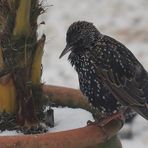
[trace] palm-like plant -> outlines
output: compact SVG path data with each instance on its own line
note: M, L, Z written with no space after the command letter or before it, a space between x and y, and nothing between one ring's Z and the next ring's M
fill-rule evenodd
M17 114L17 124L25 126L31 126L38 123L37 114L36 114L41 108L41 102L43 93L42 92L40 80L41 74L41 62L43 51L44 44L45 40L45 35L42 36L41 39L37 40L37 19L40 14L44 12L44 10L41 6L38 0L0 0L0 112L15 113Z

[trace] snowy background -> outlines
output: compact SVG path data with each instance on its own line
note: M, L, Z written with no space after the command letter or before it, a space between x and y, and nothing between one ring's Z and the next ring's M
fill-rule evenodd
M67 29L72 22L80 20L84 20L93 22L102 33L106 34L115 38L123 43L131 50L144 66L148 70L148 20L148 0L44 0L45 5L54 5L49 7L46 14L42 15L40 19L45 21L46 25L40 27L38 34L45 33L47 37L43 61L43 67L44 65L42 80L45 83L54 85L58 85L76 88L79 88L78 83L77 74L68 62L66 56L60 60L58 58L65 45L65 37ZM148 122L141 117L137 116L133 124L127 127L123 127L130 129L133 133L133 139L122 139L123 148L148 148ZM78 112L75 110L71 110L71 114L77 119L73 120L76 121L78 118L78 122L71 126L67 125L67 127L55 127L55 130L62 130L84 126L87 120L92 118L88 112L84 114L83 110L79 110L79 115L84 118L84 121L79 121L79 117L77 118ZM66 118L61 119L60 113L63 111L63 113L66 117L68 110L62 109L60 111L56 109L56 123L62 123Z
M76 88L79 88L78 83L77 74L68 62L66 56L59 61L59 56L65 45L65 37L67 29L71 23L75 21L82 20L90 21L94 23L101 32L108 35L113 37L125 44L136 56L148 71L148 19L148 0L43 0L45 5L49 6L45 14L40 17L39 21L44 20L46 24L44 25L40 25L39 34L45 33L47 38L46 41L45 50L43 60L43 72L42 81L47 84L57 85ZM88 112L81 109L76 109L62 108L56 109L55 107L55 127L52 129L48 129L52 132L62 130L66 130L79 127L82 127L86 125L87 120L93 120L92 115ZM148 148L148 122L142 118L143 117L138 116L132 125L124 127L125 131L128 127L133 133L133 138L129 139L122 139L123 148ZM8 133L6 131L3 135Z

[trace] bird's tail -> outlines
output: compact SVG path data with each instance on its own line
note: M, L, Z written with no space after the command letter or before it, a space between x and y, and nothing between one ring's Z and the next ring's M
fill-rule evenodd
M138 113L146 119L148 120L148 106L144 106L146 107L138 107L137 111L136 109L135 109Z
M144 93L145 98L145 102L143 106L137 106L135 110L142 116L146 119L148 120L148 74L145 70L142 75L140 76L142 76L141 79L141 87Z

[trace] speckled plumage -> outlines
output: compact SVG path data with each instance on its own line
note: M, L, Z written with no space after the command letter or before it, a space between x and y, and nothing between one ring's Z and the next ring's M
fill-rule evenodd
M84 56L79 56L73 55L75 56L71 57L72 55L69 56L69 60L71 61L72 65L74 65L76 70L77 71L80 85L80 89L83 93L84 95L88 97L88 100L93 107L97 110L102 113L102 116L104 116L108 114L116 113L120 106L121 106L120 104L108 90L101 81L100 77L97 74L95 70L95 68L93 64L93 61L89 60L89 55L85 54Z
M61 57L70 50L71 52L68 59L75 68L78 74L80 86L81 91L87 96L90 103L96 108L104 114L111 114L117 112L121 107L120 102L124 106L130 107L140 114L145 118L148 119L148 76L147 72L130 51L123 44L108 36L101 34L92 23L87 22L83 21L79 21L72 24L69 28L67 32L67 39L66 37L67 44L66 49L62 52Z

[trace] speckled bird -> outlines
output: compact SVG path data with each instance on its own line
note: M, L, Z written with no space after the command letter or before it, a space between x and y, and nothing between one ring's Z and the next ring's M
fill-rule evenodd
M80 89L85 96L87 96L88 100L92 105L97 110L102 113L102 116L110 116L121 111L121 108L126 107L130 107L146 119L148 120L148 73L136 58L130 50L118 41L106 35L101 34L93 24L89 22L83 21L79 21L73 23L69 28L67 32L66 40L67 44L60 56L60 58L70 51L68 59L75 68L78 74Z

